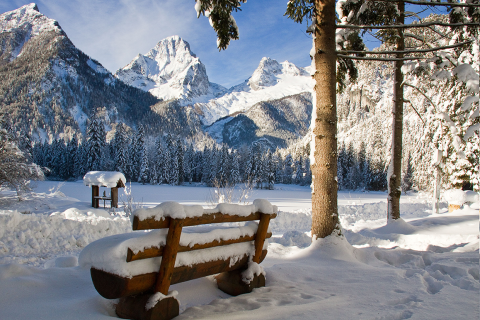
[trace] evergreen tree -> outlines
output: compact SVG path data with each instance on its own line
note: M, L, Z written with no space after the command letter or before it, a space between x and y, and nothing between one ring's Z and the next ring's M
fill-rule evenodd
M303 181L302 158L299 154L295 159L294 164L294 169L293 180L294 184L301 185Z
M283 183L287 184L291 184L292 182L293 170L292 166L293 162L292 156L291 154L287 154L284 161L284 168L283 170L284 174Z
M194 153L194 158L193 173L194 171L193 178L194 176L193 181L196 182L201 182L202 180L202 167L204 154L203 151L198 151Z
M142 182L140 183L145 184L150 181L149 172L149 164L146 147L144 143L140 150L140 156L139 154L140 160L140 164L138 182Z
M105 141L106 135L104 125L97 117L94 117L90 123L87 128L87 139L86 162L86 171L101 171L103 168L103 159L104 161L103 153L105 149L106 142Z
M156 180L158 184L162 184L166 181L165 177L166 165L165 153L164 151L163 140L161 136L160 136L156 139L155 148L155 162L154 160L156 175Z
M210 171L211 155L211 151L208 147L204 147L202 161L202 171L201 182L207 185L209 184Z
M218 164L218 169L216 177L217 181L221 187L224 187L228 185L230 181L229 177L230 165L229 161L230 157L229 158L228 148L226 144L223 144L218 154L219 159Z
M129 141L127 132L123 123L119 123L116 127L116 131L112 144L114 152L114 170L123 173L127 173L128 158L128 141Z
M192 183L194 178L194 169L195 163L194 165L195 153L192 144L189 144L185 152L185 161L184 165L185 169L185 179L188 183Z
M231 154L231 160L230 160L232 164L231 166L231 170L230 174L231 180L232 185L236 185L236 184L240 183L240 179L239 160L239 156L237 151L235 149Z
M77 152L78 146L78 141L76 135L73 135L72 139L71 139L67 145L67 168L68 166L67 173L67 178L75 178L75 157Z
M277 148L273 157L275 165L275 182L278 183L284 183L283 180L284 175L283 168L284 167L282 155L281 156L280 151L278 147Z
M177 159L178 167L178 180L176 184L179 185L183 184L185 177L185 167L184 150L183 141L179 138L177 138L176 145L176 150L175 155Z
M432 54L437 51L463 47L471 42L461 42L447 46L443 46L445 35L441 34L441 45L437 46L433 43L426 41L425 35L417 36L409 31L409 25L405 25L407 17L418 17L418 13L423 12L424 8L415 12L405 10L406 1L393 1L368 2L348 0L338 6L338 13L344 24L341 27L344 35L348 35L351 28L368 30L375 29L380 30L374 35L391 48L385 51L363 52L375 56L358 58L341 55L350 58L389 61L394 61L393 91L392 128L392 143L388 181L388 222L400 218L400 206L403 145L403 127L404 103L408 101L404 100L404 90L406 86L413 86L407 82L404 73L408 73L407 69L416 64L404 62L426 59L425 55ZM415 24L415 29L419 27L446 26L453 28L463 28L467 26L468 37L478 37L480 15L477 9L479 4L467 3L416 3L410 1L411 9L415 11L414 5L427 5L431 8L438 5L447 6L450 13L450 24L437 20L424 24L422 20ZM443 65L442 60L446 57L443 53L430 60L438 65ZM415 72L420 74L428 69L426 63L419 63L419 67ZM394 53L394 58L376 58L379 53L387 56ZM356 51L349 50L341 52L343 54L352 54ZM452 57L448 57L448 64L452 63ZM462 11L462 7L469 8ZM457 41L464 37L457 37ZM478 81L478 72L475 80ZM414 110L419 114L412 103ZM438 74L433 78L438 78ZM461 152L459 147L457 152Z
M266 160L266 169L267 167L266 173L267 177L266 178L267 187L270 191L274 189L275 179L275 173L276 165L273 160L273 156L270 150L267 151Z
M144 129L142 125L140 125L136 133L133 142L132 140L132 145L130 157L131 161L131 169L130 173L132 181L139 181L140 177L140 167L141 167L144 155L143 153L145 149L144 150L145 140L145 133Z
M211 150L210 153L210 163L208 163L209 169L209 174L207 178L207 185L212 186L214 186L216 180L218 167L219 161L219 149L218 151L215 145Z
M338 155L337 162L338 160L337 169L337 175L338 189L341 190L346 189L346 175L347 171L346 162L346 153L345 144L342 140L342 142L339 146L338 151Z
M166 153L167 157L168 177L167 183L171 185L177 185L179 181L179 170L178 155L177 153L178 151L171 134L167 134L166 139L166 148L167 152Z
M412 179L413 177L413 170L411 162L411 156L412 155L408 154L406 164L404 171L402 175L402 190L404 193L412 189L413 183Z
M312 181L312 176L310 168L310 160L308 155L307 154L304 158L303 156L303 163L302 165L304 173L304 185L310 185Z
M83 177L87 171L85 165L86 154L85 149L85 143L79 145L76 151L74 159L74 177L77 178L83 178Z
M363 189L364 190L367 188L368 182L370 179L370 175L369 166L366 155L366 149L365 142L362 140L360 144L360 148L358 152L358 167L360 178L359 188Z

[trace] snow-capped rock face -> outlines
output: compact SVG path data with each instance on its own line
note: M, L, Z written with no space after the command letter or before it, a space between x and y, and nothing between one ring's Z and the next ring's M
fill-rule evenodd
M299 68L290 62L286 61L281 64L275 60L265 57L260 61L259 65L252 75L247 84L254 90L260 90L266 87L275 86L280 80L278 76L284 74L294 76L308 76L308 73L303 69Z
M273 86L277 83L277 79L276 75L280 74L282 71L282 66L275 60L265 57L261 60L259 65L252 75L249 81L248 80L248 85L254 90L259 90L263 87Z
M231 88L221 96L212 98L207 96L198 97L193 100L196 110L200 110L203 124L210 125L219 119L233 113L240 112L244 112L254 105L260 102L280 99L284 97L313 91L314 82L309 73L305 68L300 68L287 61L280 63L273 59L267 58L263 58L250 78L243 83Z
M205 129L210 135L220 143L226 143L229 147L238 148L245 144L249 145L256 141L262 141L273 149L277 147L285 147L303 136L307 133L311 119L312 107L312 98L310 93L306 92L294 95L275 100L266 101L255 104L244 113L240 113L234 116L224 117Z
M19 130L31 133L33 140L49 140L59 137L69 137L85 132L86 120L95 113L101 112L105 118L106 125L121 121L133 126L141 119L153 119L151 107L159 101L149 94L135 88L131 88L117 80L108 70L76 48L56 21L41 14L35 4L30 4L0 15L0 94L3 114L7 115Z
M9 62L12 61L20 55L25 44L31 39L43 33L50 31L61 33L62 31L56 21L48 18L39 12L37 5L33 3L23 6L18 9L0 15L0 32L3 36L0 42L0 58Z
M145 55L139 54L130 64L116 72L116 77L128 84L149 92L155 96L164 100L177 99L186 100L218 91L224 91L225 89L209 82L205 67L191 50L189 44L178 36L173 36L160 41L152 50Z

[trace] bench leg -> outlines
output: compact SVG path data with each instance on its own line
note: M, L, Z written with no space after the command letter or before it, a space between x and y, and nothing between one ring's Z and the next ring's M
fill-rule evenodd
M255 275L253 280L249 284L245 283L242 279L242 272L245 270L243 269L225 272L218 274L215 278L219 289L228 294L235 296L246 293L250 293L254 288L265 287L265 277L263 274Z
M151 294L144 293L140 294L121 298L116 307L116 312L117 316L124 319L143 320L169 320L179 315L179 305L178 300L173 297L168 297L159 301L154 307L148 310L144 309Z

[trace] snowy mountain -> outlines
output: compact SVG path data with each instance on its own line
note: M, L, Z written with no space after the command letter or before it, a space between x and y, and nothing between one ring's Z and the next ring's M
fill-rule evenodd
M136 57L126 66L115 73L115 76L127 84L149 92L155 96L163 100L179 99L188 101L195 97L208 95L212 97L217 96L226 90L222 86L209 82L205 67L191 50L189 44L178 36L173 36L162 40L152 49L145 55L140 54Z
M314 81L311 77L308 68L300 68L287 61L280 63L273 59L267 58L263 58L250 78L243 83L230 88L226 93L219 97L212 99L208 99L208 97L199 97L194 100L195 109L199 111L202 117L202 122L206 125L210 125L220 118L224 117L237 112L244 112L254 105L260 102L281 99L281 98L306 92L312 92Z
M191 50L189 44L176 35L162 40L145 55L138 55L130 64L113 75L100 64L76 48L56 21L41 14L34 3L0 15L0 105L5 117L9 118L18 132L25 132L35 140L49 140L60 137L84 136L88 119L95 115L102 119L108 131L114 128L116 123L122 122L133 128L142 123L149 133L168 132L185 136L191 136L202 130L201 126L210 125L222 117L242 113L223 129L219 140L235 146L264 137L274 146L285 146L286 142L302 135L305 124L291 124L301 118L293 110L293 106L299 110L309 109L310 99L302 95L303 106L275 101L285 97L298 95L311 91L313 82L307 71L288 62L279 63L271 58L263 58L258 67L247 81L228 90L219 85L209 82L205 67ZM234 131L240 126L248 127L245 121L255 124L255 129L242 134ZM309 110L302 121L311 114ZM285 111L284 104L290 106ZM295 113L294 119L288 118Z
M288 96L312 91L313 81L308 71L287 61L280 63L273 59L263 58L250 78L244 82L227 90L220 85L209 82L205 66L201 62L191 50L189 44L177 36L173 36L162 40L151 50L145 55L140 54L132 60L130 64L116 72L115 76L125 83L149 92L158 98L164 100L176 99L181 106L193 106L201 118L203 125L210 125L221 118L237 112L244 112L257 103L264 101L276 100Z
M156 117L150 107L159 101L155 97L136 88L130 87L119 81L99 63L92 59L76 48L56 21L48 18L39 12L37 6L33 3L0 15L0 105L3 115L11 120L17 131L31 136L35 141L65 136L70 137L75 134L84 133L87 119L97 112L104 120L107 127L120 120L133 127L140 121L155 121Z
M276 147L286 147L297 140L302 138L307 133L311 119L312 105L312 99L311 94L307 92L274 100L260 102L254 105L245 112L240 112L231 116L224 117L205 129L218 142L225 142L229 147L238 148L244 144L249 145L256 141L263 141L265 144L273 149Z

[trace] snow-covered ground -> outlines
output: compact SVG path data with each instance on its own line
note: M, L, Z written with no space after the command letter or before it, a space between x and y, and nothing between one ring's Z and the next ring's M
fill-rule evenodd
M254 190L247 200L251 203L255 199L263 197L279 207L279 214L271 224L274 237L270 242L268 256L262 264L267 274L267 285L249 294L231 297L217 289L211 276L175 285L170 288L178 291L181 308L179 319L331 319L479 319L480 299L479 262L479 209L477 203L448 214L443 202L440 215L432 215L427 195L417 193L402 196L402 220L386 226L386 193L339 192L339 212L345 238L331 237L310 243L309 233L311 222L310 189L305 187L278 185L274 191ZM13 192L3 191L0 195L0 319L106 319L114 316L114 301L104 299L94 290L89 271L78 266L78 255L88 243L109 235L131 231L130 220L125 215L122 207L114 211L90 208L91 190L80 181L63 183L45 181L38 182L34 192L19 203ZM163 201L175 201L185 204L211 205L215 194L213 189L196 186L156 186L133 184L131 188L135 202L146 207L151 207Z

